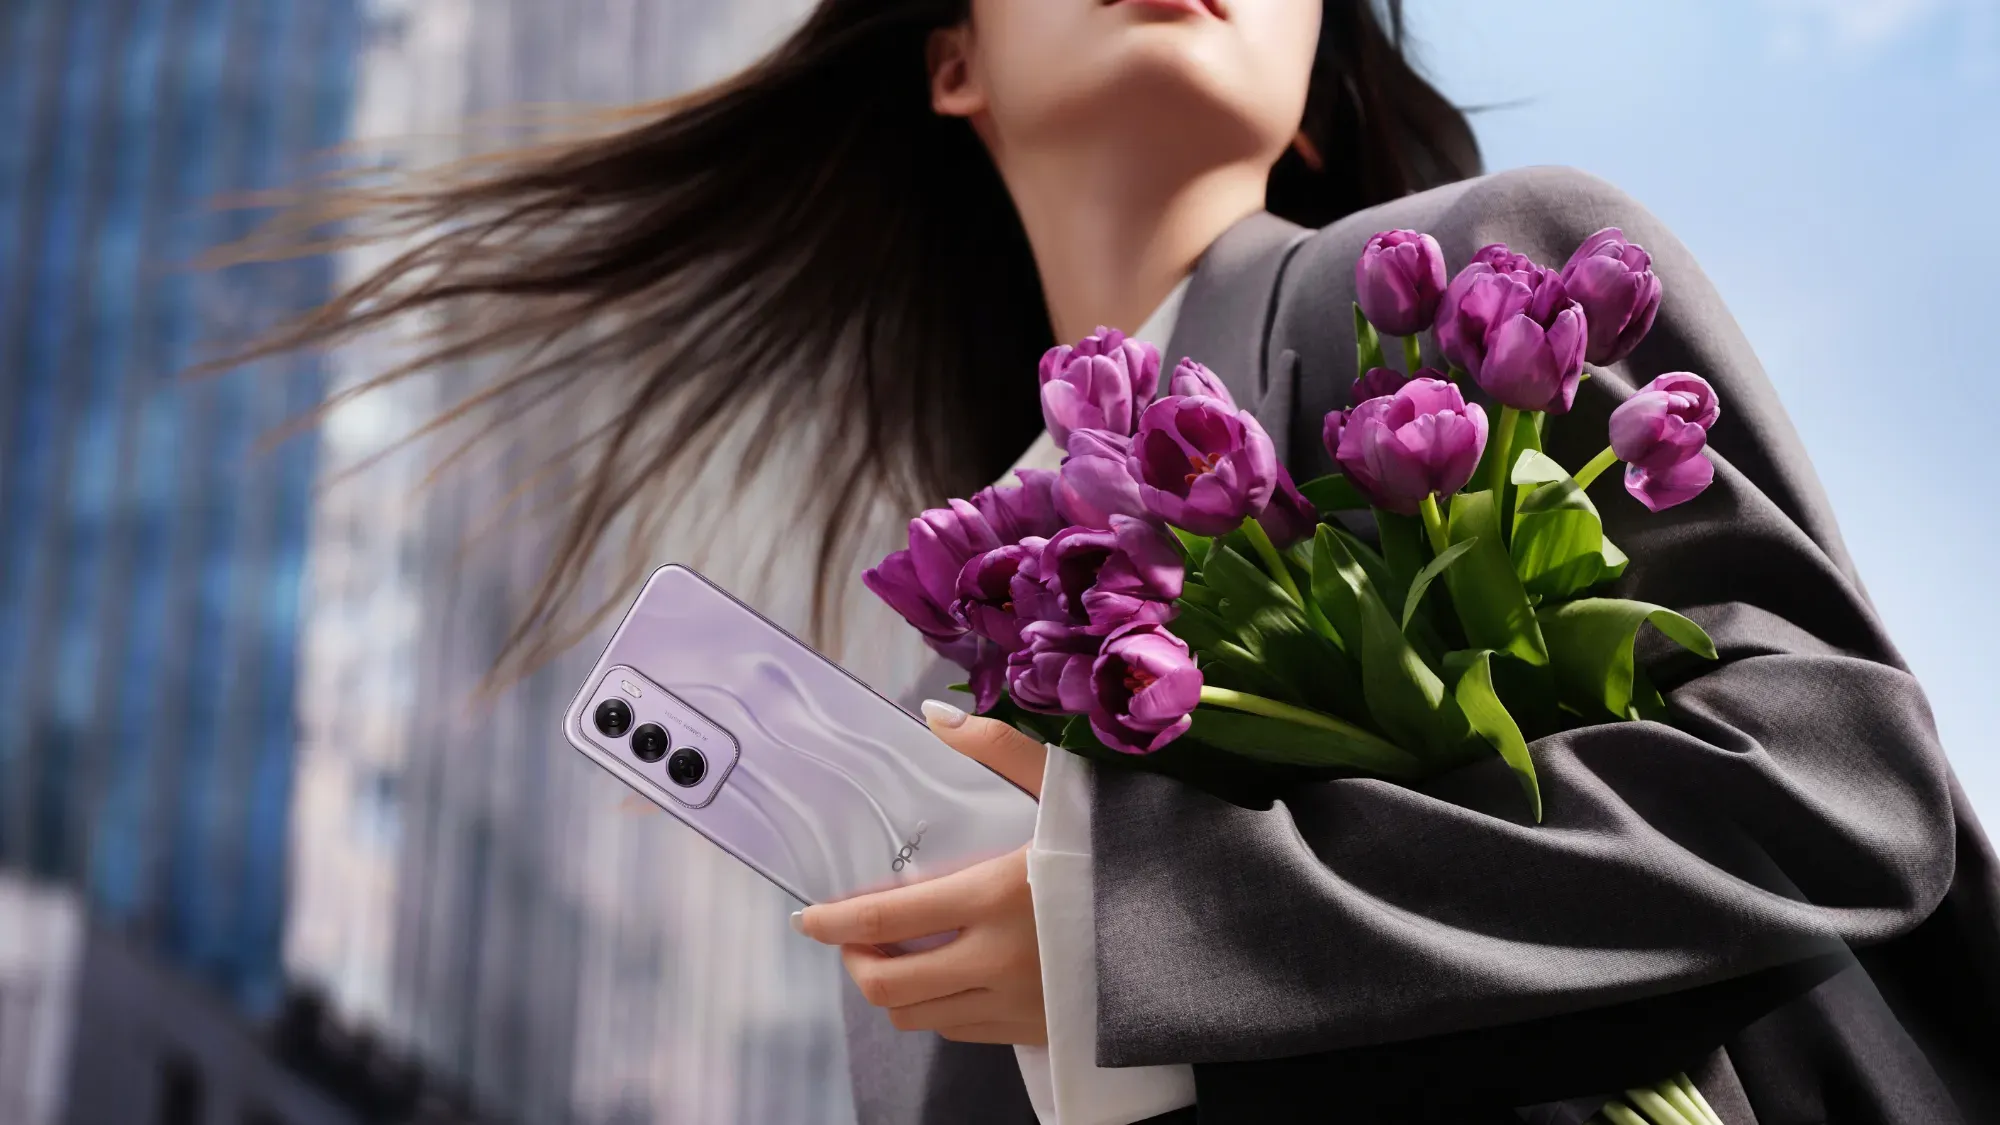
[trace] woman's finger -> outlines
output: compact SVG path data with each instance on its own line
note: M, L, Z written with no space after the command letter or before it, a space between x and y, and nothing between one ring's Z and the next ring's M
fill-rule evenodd
M893 1026L904 1031L938 1031L981 1024L1007 1022L1018 1013L1006 1010L1002 997L990 988L976 988L908 1005L890 1007L889 1013Z
M831 903L810 906L796 915L801 933L827 945L881 945L960 930L992 909L997 888L1007 886L1008 864L1022 868L1015 881L1025 880L1025 852L1017 851L938 878Z
M1045 1025L1028 1021L1003 1021L937 1029L942 1038L959 1042L1016 1045L1047 1046L1047 1034Z
M890 1009L906 1007L988 986L994 977L990 943L981 941L976 931L942 946L915 954L889 955L872 946L852 945L842 946L842 962L864 997L874 1006Z
M929 727L938 737L959 752L985 765L1038 798L1046 761L1046 747L1009 724L994 719L971 715L952 704L936 700L924 700L921 709Z

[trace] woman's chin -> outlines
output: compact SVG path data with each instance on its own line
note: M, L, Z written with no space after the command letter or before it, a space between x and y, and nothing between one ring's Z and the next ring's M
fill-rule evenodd
M1250 151L1280 151L1293 133L1303 108L1288 97L1258 97L1268 89L1262 78L1242 73L1244 62L1191 37L1134 35L1101 64L1076 71L1089 77L1065 93L1059 107L1052 107L1062 134L1105 136L1123 133L1131 142L1165 144L1192 156L1191 150L1213 147Z

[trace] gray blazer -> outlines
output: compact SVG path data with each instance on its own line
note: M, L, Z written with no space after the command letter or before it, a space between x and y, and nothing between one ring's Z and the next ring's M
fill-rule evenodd
M1632 358L1583 385L1572 416L1551 427L1553 456L1579 466L1602 447L1609 410L1662 371L1695 370L1716 384L1726 411L1712 435L1717 484L1696 501L1657 517L1616 496L1601 502L1608 530L1635 560L1614 593L1672 606L1702 623L1723 653L1713 665L1660 646L1640 653L1674 710L1674 726L1638 722L1572 730L1535 743L1546 822L1525 825L1515 784L1497 758L1416 790L1361 779L1302 786L1266 812L1240 808L1153 774L1099 769L1094 825L1100 1064L1196 1063L1200 1122L1583 1120L1608 1093L1688 1068L1731 1123L2000 1121L2000 871L1944 756L1923 695L1875 617L1798 436L1739 328L1685 248L1632 198L1569 169L1535 169L1494 175L1397 200L1310 233L1266 214L1240 221L1200 261L1168 354L1204 360L1256 411L1299 480L1332 470L1318 431L1353 381L1352 264L1370 233L1405 226L1435 233L1454 268L1491 241L1557 265L1593 230L1615 224L1651 251L1667 297L1654 331ZM1032 1121L1010 1052L895 1034L858 1000L850 1005L852 1059L862 1123Z

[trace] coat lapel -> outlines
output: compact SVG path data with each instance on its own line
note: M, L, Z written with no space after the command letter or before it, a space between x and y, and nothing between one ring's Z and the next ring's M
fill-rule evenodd
M1272 436L1281 462L1287 459L1295 362L1282 355L1274 358L1267 351L1279 283L1294 250L1311 232L1263 211L1240 220L1222 234L1201 257L1191 278L1166 355L1169 366L1185 355L1212 368L1242 406L1252 410Z

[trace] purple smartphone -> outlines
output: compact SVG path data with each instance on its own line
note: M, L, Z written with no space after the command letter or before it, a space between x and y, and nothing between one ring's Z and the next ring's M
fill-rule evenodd
M915 718L690 568L676 564L654 571L564 717L565 735L578 750L805 904L827 902L896 884L929 878L1017 848L1033 836L1036 808L1033 798L992 771L948 748Z

